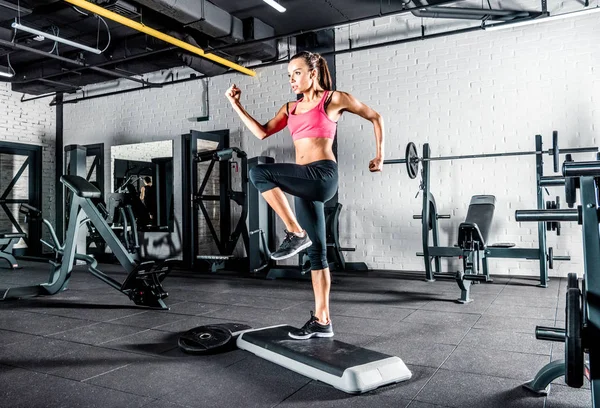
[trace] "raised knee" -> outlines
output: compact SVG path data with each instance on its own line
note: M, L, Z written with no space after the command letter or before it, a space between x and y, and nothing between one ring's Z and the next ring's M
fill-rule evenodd
M249 174L249 178L254 185L256 186L257 181L259 184L260 182L265 180L265 174L264 169L261 164L250 169Z

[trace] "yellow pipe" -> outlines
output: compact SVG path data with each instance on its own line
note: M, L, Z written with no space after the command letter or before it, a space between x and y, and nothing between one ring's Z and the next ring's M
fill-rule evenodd
M207 59L233 69L250 76L255 76L256 72L211 53L206 53L201 48L197 47L137 22L84 0L65 0L65 1L78 7L89 11L98 15L109 19L136 30L144 33L191 52Z

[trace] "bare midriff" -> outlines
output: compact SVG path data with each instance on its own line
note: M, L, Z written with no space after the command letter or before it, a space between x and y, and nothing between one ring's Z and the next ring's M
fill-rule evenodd
M294 141L296 157L296 164L303 165L322 160L330 160L335 161L335 157L332 148L334 139L314 137L316 138L304 138Z

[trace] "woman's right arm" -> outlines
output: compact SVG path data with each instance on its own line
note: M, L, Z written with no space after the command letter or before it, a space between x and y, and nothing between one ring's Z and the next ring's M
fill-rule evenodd
M232 85L226 92L225 94L234 109L242 121L251 132L258 138L262 140L283 129L287 124L287 120L286 105L283 105L275 116L264 125L261 124L252 117L242 106L240 102L241 90L234 85Z

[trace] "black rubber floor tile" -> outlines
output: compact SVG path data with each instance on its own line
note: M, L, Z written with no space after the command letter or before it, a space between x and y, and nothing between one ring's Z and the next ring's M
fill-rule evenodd
M398 341L433 342L441 344L458 345L463 339L469 331L470 327L463 325L455 325L451 322L438 322L441 324L428 324L413 322L402 321L392 325L390 329L384 336L397 339Z
M482 315L477 313L472 314L464 313L442 312L434 312L427 310L418 310L405 318L402 322L410 322L433 325L444 325L451 324L456 326L473 327Z
M485 314L499 316L538 319L552 320L556 318L557 312L556 307L542 307L524 306L508 304L492 304L485 312Z
M341 332L359 334L364 334L374 336L379 336L388 333L393 330L395 323L387 320L369 319L358 317L338 316L332 317L332 322L334 326L334 330L337 332ZM296 320L289 323L293 326L300 327L307 321L310 316L307 316L301 320L296 319Z
M95 386L50 375L27 372L21 373L23 377L17 387L3 387L0 392L3 406L14 408L62 408L73 407L100 408L113 407L134 408L141 407L149 403L151 399L112 390L108 391L104 388Z
M337 332L334 325L334 334L335 332L334 338L335 340L343 342L357 346L364 347L368 348L368 344L377 339L377 336L372 336L368 335L351 333Z
M101 344L103 347L117 349L130 352L142 353L154 355L159 355L177 347L177 340L178 336L174 333L152 330L147 330L106 342Z
M184 315L171 313L168 311L145 311L145 312L121 318L115 319L110 321L111 324L116 324L149 329L183 320L188 317Z
M591 391L585 388L577 389L562 385L553 384L548 395L545 408L587 408L592 406Z
M431 342L404 340L399 341L396 337L379 337L368 344L367 348L402 358L405 364L437 368L445 361L455 348L453 345L439 344Z
M484 314L481 317L473 327L479 329L483 329L495 331L511 331L525 333L535 333L536 326L545 326L554 327L554 320L538 319L499 316Z
M190 315L194 316L197 315L201 315L217 310L223 307L222 305L189 301L184 301L178 303L169 305L170 310L168 311L172 314Z
M401 398L388 392L379 392L383 390L396 387L401 384L393 384L375 391L358 395L350 395L325 384L316 381L312 381L307 385L291 396L276 406L277 408L312 407L335 408L355 408L372 407L405 408L410 402L410 400Z
M43 367L36 367L35 370L41 372L79 381L83 381L115 370L133 363L142 362L152 359L153 357L137 353L130 353L98 347L92 346L87 346L84 349L61 355L55 358L46 358L43 362Z
M88 383L141 396L158 398L166 395L181 387L197 388L201 377L206 376L212 377L217 371L223 371L224 368L214 363L213 359L210 363L205 359L184 355L179 358L160 358L133 363L121 368L90 379Z
M194 408L189 406L177 404L161 400L154 399L153 401L148 404L143 406L142 408L158 408L156 407L165 408Z
M55 316L43 315L32 313L11 310L0 313L0 328L7 330L23 333L38 335L48 335L60 332L74 328L86 326L95 323L91 321Z
M433 301L430 302L418 309L423 310L427 310L439 312L465 313L470 314L482 314L488 309L493 300L493 297L479 296L475 295L471 297L474 301L464 304L460 303L455 300L459 298L459 292L455 298Z
M262 327L279 324L285 324L287 314L280 311L276 311L267 309L239 306L226 306L213 312L208 313L202 316L221 320L221 322L249 322L252 327ZM306 310L306 321L311 317Z
M0 347L3 346L10 345L16 343L21 343L26 341L30 339L31 335L26 334L12 331L4 330L0 330Z
M466 335L459 345L474 348L479 348L483 345L488 348L495 350L535 354L550 355L552 346L551 342L537 340L534 333L524 333L508 331L502 331L478 329L472 328Z
M330 310L333 319L338 316L354 317L384 320L392 322L400 321L410 314L414 310L399 308L390 308L389 306L374 304L366 304L360 305L351 303L339 302L331 303Z
M47 336L49 337L80 343L94 345L102 343L141 332L147 330L142 328L109 323L100 322L91 325L73 329Z
M307 299L296 299L296 300L277 297L265 296L267 293L262 296L254 296L242 295L235 293L227 293L227 295L232 296L232 301L228 304L236 306L243 306L276 310L282 310L294 305L301 303Z
M506 286L504 288L500 294L502 296L529 296L533 297L555 299L558 295L558 288L546 288L538 287L533 280L529 286L529 284Z
M331 304L338 301L353 302L360 304L375 304L391 306L398 306L404 303L403 301L410 300L421 302L428 301L439 298L430 294L422 293L417 294L406 291L392 291L388 289L381 289L373 291L362 288L360 290L351 290L343 291L332 288L331 293ZM413 303L410 308L415 308Z
M422 402L414 400L408 405L408 407L406 408L443 408L446 406L442 405L439 405Z
M464 372L508 378L512 378L520 380L527 381L533 378L540 368L547 364L550 360L548 355L533 354L521 353L497 350L490 347L466 347L461 345L452 353L446 362L441 367L445 369L457 372Z
M558 297L554 298L545 297L525 296L517 296L505 295L501 294L494 299L492 305L505 305L526 306L548 308L556 308L558 305Z
M235 296L239 295L248 296L266 296L270 298L276 298L294 302L297 301L303 301L313 296L312 286L309 281L305 282L296 281L291 284L294 286L267 285L271 282L265 281L255 281L261 283L257 286L248 288L248 286L230 288L225 293ZM280 282L283 283L289 283L289 282Z
M254 356L251 356L224 369L211 371L209 375L199 375L192 380L182 383L171 394L161 397L161 399L179 404L197 407L200 400L205 407L267 407L276 405L293 394L308 383L310 379L287 369Z
M73 352L83 350L86 346L81 344L69 342L61 340L42 337L36 337L23 342L0 347L0 360L3 364L25 368L35 371L43 371L47 365L53 366L56 360L62 355Z
M512 276L510 280L507 285L508 288L513 287L531 287L529 286L537 287L540 283L539 275L535 277ZM546 289L556 292L560 287L561 283L561 278L548 277L547 282L547 288L541 288Z
M179 334L199 326L232 322L235 323L245 323L245 322L237 320L226 321L226 320L218 318L214 318L202 316L186 316L186 318L179 320L175 322L162 325L155 328L153 330L170 332Z
M430 382L420 391L416 398L417 401L457 408L544 408L544 398L533 396L522 387L522 382L518 380L444 370L439 370L434 375Z
M142 313L147 310L136 306L125 298L123 302L108 301L104 298L95 302L91 298L86 298L85 301L77 300L64 300L55 298L36 298L36 302L31 304L30 310L37 313L42 313L50 315L74 318L99 322L107 321L137 314ZM33 311L33 304L38 308Z

